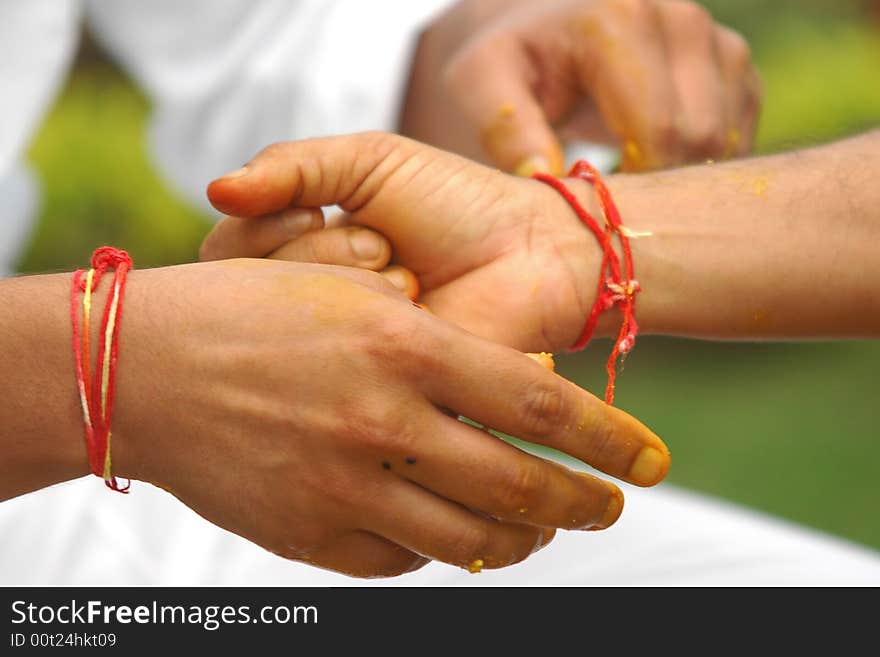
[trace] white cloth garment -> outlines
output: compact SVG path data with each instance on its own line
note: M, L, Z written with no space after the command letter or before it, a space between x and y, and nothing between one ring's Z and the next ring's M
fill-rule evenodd
M439 586L625 586L880 585L880 558L877 553L820 533L665 484L650 490L622 484L626 498L624 513L616 525L603 532L560 531L553 542L521 564L475 575L445 564L432 563L418 571L394 579L359 580L285 560L206 521L165 492L144 483L134 482L129 496L111 493L97 477L87 477L0 503L0 584L117 585L345 586L358 585Z
M273 141L374 128L389 129L394 125L418 28L450 0L365 2L353 0L87 0L0 0L0 209L0 270L9 269L35 210L37 188L21 167L22 152L63 80L83 16L104 45L149 93L155 106L149 134L150 150L166 180L196 204L204 204L203 190L210 178L239 166L259 149ZM241 538L217 528L159 489L135 481L130 496L111 494L97 478L88 477L0 503L0 584L182 585L880 585L880 554L820 533L666 485L648 491L624 485L628 503L617 526L605 532L560 532L556 541L520 565L475 576L439 563L397 579L364 582L286 561Z

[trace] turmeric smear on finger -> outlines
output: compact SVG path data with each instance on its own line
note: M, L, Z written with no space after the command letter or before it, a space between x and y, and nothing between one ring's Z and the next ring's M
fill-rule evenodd
M545 352L541 352L539 353L527 353L526 355L534 360L543 366L548 370L552 372L555 371L555 362L552 354Z

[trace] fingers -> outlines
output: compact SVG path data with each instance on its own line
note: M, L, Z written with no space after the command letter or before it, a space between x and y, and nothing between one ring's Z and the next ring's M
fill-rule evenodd
M443 497L500 520L553 528L576 529L605 529L619 518L623 505L623 495L616 486L585 473L578 473L559 464L527 453L492 435L441 413L431 412L431 416L420 423L433 439L414 442L407 453L388 458L389 468L399 475Z
M722 157L747 152L751 145L760 101L760 88L747 46L739 35L716 24L708 11L696 2L681 0L619 0L613 3L600 4L593 16L586 21L586 40L579 59L583 90L592 96L607 124L623 143L623 169L644 170L676 165L688 161Z
M386 266L391 256L391 246L383 236L371 230L358 227L343 227L310 232L275 249L269 256L274 259L317 264L331 264L379 271ZM252 218L244 221L260 222L263 218Z
M262 217L257 221L239 217L227 217L217 223L205 239L200 250L200 259L204 261L243 257L264 257L285 243L311 231L324 227L323 212L318 208L292 208Z
M715 23L710 13L703 7L693 2L681 0L666 0L657 5L666 39L673 79L679 100L683 129L682 138L686 160L719 159L749 153L752 147L760 103L760 85L747 42L737 33Z
M420 291L420 287L418 279L412 271L400 266L394 265L383 270L381 274L397 288L407 296L410 300L414 301L418 299Z
M398 576L418 569L427 564L430 560L374 534L358 530L343 535L326 545L310 553L307 562L313 565L352 576L366 578Z
M411 300L416 300L419 295L419 285L417 277L410 270L397 265L386 267L391 257L391 247L387 239L377 232L365 228L346 226L338 228L330 228L309 233L280 247L270 254L269 258L298 262L346 266L380 272L383 277ZM248 221L261 221L259 217Z
M530 83L537 75L519 41L511 33L499 32L495 37L476 40L457 55L446 69L445 82L450 93L480 133L482 146L491 159L503 170L525 176L540 171L561 175L564 164L562 149L538 101L535 97Z
M407 164L416 169L424 163L407 161L415 152L427 150L408 139L387 133L367 132L341 137L331 137L273 144L261 151L243 168L212 182L207 191L209 199L216 209L226 214L242 217L253 217L281 211L289 207L319 207L337 204L347 211L353 211L363 206L378 192L389 177Z
M644 170L679 164L684 160L680 136L681 118L657 3L632 0L615 3L608 8L609 13L595 12L584 21L584 48L581 52L579 70L584 91L592 96L605 122L623 143L623 168L627 170Z
M425 557L461 567L476 570L483 568L500 568L522 561L544 544L544 531L537 527L501 522L479 515L459 505L439 497L419 486L396 478L386 489L380 500L384 512L365 514L366 529Z
M737 110L734 106L728 106L728 86L738 87L737 81L726 79L722 74L714 22L708 10L689 1L668 1L657 4L662 28L665 35L673 83L677 93L683 132L681 136L687 160L720 158L724 155Z
M445 357L436 363L437 376L421 377L427 396L438 406L450 409L484 425L530 442L558 449L608 474L640 486L654 485L664 478L670 463L669 451L659 437L630 415L603 402L521 354L505 347L479 339L449 326L450 334L438 348Z
M752 61L749 45L743 37L734 31L723 27L717 27L716 32L716 39L722 73L725 81L724 89L727 95L726 103L730 109L729 113L733 118L730 128L725 156L747 155L752 150L759 117L762 97L762 88L760 79Z

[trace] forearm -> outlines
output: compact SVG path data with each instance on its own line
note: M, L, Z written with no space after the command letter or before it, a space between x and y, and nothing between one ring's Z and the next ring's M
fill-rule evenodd
M632 240L637 279L644 290L637 298L639 321L643 332L722 339L880 336L880 184L880 132L875 132L828 146L788 154L681 169L650 175L612 177L608 182L627 227L652 234ZM614 330L609 317L604 332ZM592 195L583 182L582 195Z
M71 343L69 304L70 275L47 275L5 280L0 281L0 396L0 501L56 483L87 474L89 470L76 389Z

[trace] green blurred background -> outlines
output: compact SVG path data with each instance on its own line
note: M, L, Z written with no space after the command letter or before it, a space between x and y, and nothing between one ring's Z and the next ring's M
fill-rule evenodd
M735 501L880 548L880 432L877 428L880 343L724 344L644 338L628 359L618 387L618 404L652 426L668 443L675 455L669 481ZM19 267L25 272L71 269L84 263L95 246L109 242L127 247L140 267L192 261L210 221L178 198L163 184L147 156L144 137L150 103L86 38L70 79L30 150L30 160L41 175L45 189L41 219ZM757 144L763 153L824 141L880 125L880 3L873 0L711 0L705 3L719 19L748 37L765 84L765 106ZM559 358L559 372L591 390L602 391L607 343L599 342L582 355Z

